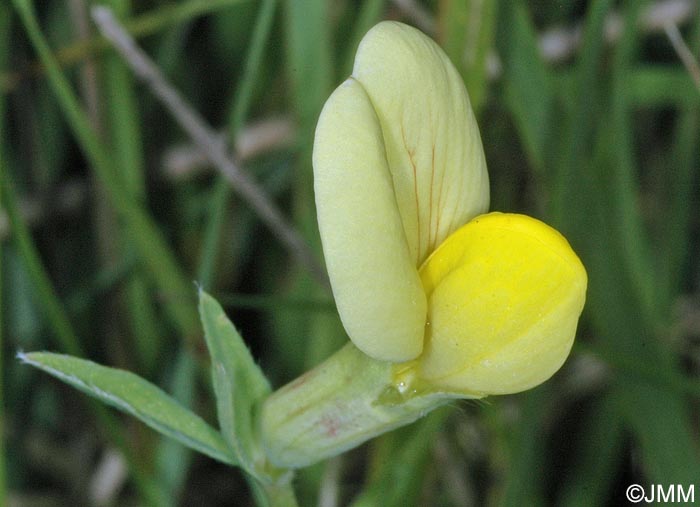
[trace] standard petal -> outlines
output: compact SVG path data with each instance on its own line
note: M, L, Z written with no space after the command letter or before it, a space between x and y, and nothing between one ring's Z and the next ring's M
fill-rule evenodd
M352 75L361 83L369 96L381 124L397 201L412 258L417 267L450 234L473 217L487 211L489 203L488 176L479 132L462 79L439 46L418 30L398 22L382 22L369 31L359 46Z
M345 329L356 346L370 356L380 360L403 361L417 357L422 350L426 308L426 299L414 260L410 254L395 198L380 126L372 105L363 87L351 77L337 89L326 102L317 125L313 157L315 193L319 226L325 258L337 307Z

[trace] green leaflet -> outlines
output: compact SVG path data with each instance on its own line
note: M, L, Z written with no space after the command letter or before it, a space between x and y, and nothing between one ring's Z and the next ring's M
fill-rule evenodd
M19 353L18 358L25 363L40 369L86 393L110 405L136 417L152 428L176 440L182 444L222 462L232 465L237 464L221 435L198 416L188 410L156 386L134 374L126 371L102 366L92 362L66 355L43 352Z
M188 447L227 464L241 467L249 474L247 478L259 505L297 506L290 482L293 474L269 465L259 439L256 419L257 407L270 392L270 386L265 376L255 363L239 334L216 300L201 290L199 309L212 362L212 374L222 435L159 388L136 375L126 371L107 367L85 360L70 356L45 352L17 354L21 361L42 370L84 392L139 419L152 428Z
M259 405L269 394L271 389L267 379L255 362L240 335L217 301L201 289L199 295L199 311L212 363L212 375L217 404L218 418L222 433L240 467L248 473L248 483L259 506L297 507L297 503L290 483L293 475L286 470L276 468L268 464L266 455L261 445L258 432L257 417Z
M254 422L255 408L270 392L270 386L265 376L256 364L241 337L217 301L205 292L200 290L199 310L207 344L211 356L213 383L216 395L219 423L224 437L228 443L241 467L253 476L260 477L259 465L264 462L264 454L257 443L256 428Z

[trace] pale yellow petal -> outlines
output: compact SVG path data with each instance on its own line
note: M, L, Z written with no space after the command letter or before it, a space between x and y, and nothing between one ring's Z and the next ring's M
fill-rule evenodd
M364 87L376 111L383 131L394 187L412 258L417 266L450 234L473 217L486 211L489 204L488 177L479 133L463 82L450 61L438 45L418 30L400 23L387 21L380 23L370 30L361 42L356 56L353 75Z
M446 389L481 395L514 393L538 385L556 372L568 356L585 299L587 277L581 262L563 237L552 228L532 218L521 215L492 213L475 219L456 232L429 258L421 269L421 276L428 295L428 322L424 354L420 359L421 376L433 384Z
M362 86L351 77L333 93L324 106L317 127L313 153L314 181L318 219L325 258L338 310L346 331L356 346L370 356L380 360L401 361L415 358L422 351L426 306L426 299L415 264L410 254L395 199L380 126L373 108Z

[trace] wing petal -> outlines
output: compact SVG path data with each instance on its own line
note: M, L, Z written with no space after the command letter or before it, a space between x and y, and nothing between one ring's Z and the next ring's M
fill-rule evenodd
M358 81L350 78L337 89L326 102L317 126L313 157L315 193L319 226L325 258L337 307L346 332L357 347L370 356L380 360L403 361L417 357L422 350L426 308L426 299L414 261L410 254L395 197L380 125L368 96Z

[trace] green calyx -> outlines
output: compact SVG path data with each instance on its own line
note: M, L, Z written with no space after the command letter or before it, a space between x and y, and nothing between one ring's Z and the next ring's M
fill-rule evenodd
M323 363L270 395L263 404L260 419L262 444L271 463L282 468L300 468L339 454L385 432L410 423L449 401L452 395L417 388L406 365L399 365L370 358L350 343Z

